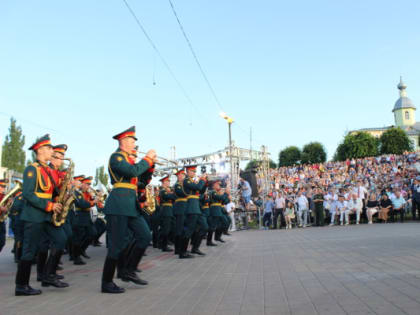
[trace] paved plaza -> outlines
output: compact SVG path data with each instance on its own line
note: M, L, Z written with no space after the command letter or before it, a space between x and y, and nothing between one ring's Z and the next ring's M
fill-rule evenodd
M420 314L420 224L414 223L386 224L298 229L290 231L243 231L224 238L229 242L214 248L203 247L208 256L187 260L180 260L151 248L140 267L144 270L140 275L151 283L144 287L121 283L128 291L120 296L99 293L101 270L106 248L91 248L87 251L92 257L85 266L75 266L69 263L67 257L63 258L65 269L63 273L70 284L69 288L63 289L43 288L42 296L28 297L14 297L14 285L15 265L10 254L11 240L0 255L0 314L77 314L90 315L103 314L204 315L217 314L221 315L250 314L300 314L304 315L319 314ZM32 268L31 285L40 289L40 284L35 282L35 267Z

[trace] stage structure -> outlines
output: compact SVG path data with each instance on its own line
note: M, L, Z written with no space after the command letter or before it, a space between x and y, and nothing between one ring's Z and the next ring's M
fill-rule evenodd
M209 174L216 174L216 167L224 168L229 165L229 173L231 180L231 189L234 195L238 186L240 171L240 163L243 161L248 161L255 160L259 162L258 171L258 176L260 180L260 188L265 197L269 189L269 168L270 154L268 151L266 146L262 146L260 151L240 148L232 144L232 148L226 147L218 151L196 156L181 158L176 158L166 162L162 165L156 168L156 174L161 175L171 173L174 169L178 169L184 166L195 164L199 166L210 166ZM230 156L230 151L233 154Z

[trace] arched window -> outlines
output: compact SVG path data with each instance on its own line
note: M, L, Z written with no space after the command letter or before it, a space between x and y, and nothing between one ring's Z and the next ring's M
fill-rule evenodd
M410 119L410 116L408 111L405 111L405 119L408 120Z

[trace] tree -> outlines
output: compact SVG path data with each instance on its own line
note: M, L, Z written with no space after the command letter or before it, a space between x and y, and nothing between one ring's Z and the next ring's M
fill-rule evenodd
M302 164L310 164L323 163L326 161L327 155L323 145L321 143L317 142L313 142L306 144L303 148L301 158Z
M279 166L291 166L301 161L301 153L300 149L295 146L289 146L282 150L279 154Z
M256 168L260 165L261 161L257 160L253 160L249 161L245 168L245 170L249 170L255 168ZM270 158L269 164L269 168L271 168L273 169L277 167L276 163L272 160Z
M347 159L356 158L360 158L378 155L378 140L374 137L368 133L364 132L359 132L352 134L349 133L345 136L343 142L337 147L336 152L334 156L334 160L339 161L343 161Z
M16 125L16 120L12 117L10 121L9 133L6 137L2 149L2 166L7 168L18 172L23 173L25 166L25 152L23 148L25 143L25 136L23 136L21 127Z
M384 132L379 139L380 143L380 150L381 154L401 154L406 151L413 151L413 145L407 135L401 128L397 127L393 127Z
M104 166L103 166L96 168L95 181L95 186L97 186L99 182L103 184L106 187L108 183L109 177L107 173L105 173L105 169Z

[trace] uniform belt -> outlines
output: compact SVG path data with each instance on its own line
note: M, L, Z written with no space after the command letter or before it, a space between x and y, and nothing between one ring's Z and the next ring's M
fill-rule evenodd
M208 209L210 207L208 206L203 206L202 209Z
M50 193L45 193L35 192L35 195L40 198L43 199L50 199L52 198L52 194Z
M113 186L113 188L125 188L130 189L137 190L137 185L129 183L115 183Z
M90 208L83 209L81 208L75 208L76 211L86 211L87 212L91 210Z
M187 200L187 198L179 198L174 201L176 202L186 202Z
M211 206L222 206L222 204L220 203L211 203L210 207Z
M171 206L172 208L172 203L164 203L160 206Z
M199 196L194 195L191 195L187 196L187 199L199 199Z

